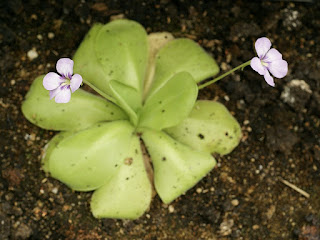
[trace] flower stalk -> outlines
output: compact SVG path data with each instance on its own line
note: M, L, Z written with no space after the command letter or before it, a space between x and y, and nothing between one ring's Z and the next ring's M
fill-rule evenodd
M223 74L218 77L211 80L205 83L198 86L198 88L199 90L205 87L206 87L211 84L225 77L239 69L243 70L246 66L250 65L251 60L248 61L238 66Z

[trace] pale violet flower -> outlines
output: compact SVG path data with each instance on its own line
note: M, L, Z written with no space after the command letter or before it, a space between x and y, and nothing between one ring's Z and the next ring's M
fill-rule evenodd
M255 47L258 57L254 57L251 61L250 66L261 75L263 75L266 82L271 86L275 86L274 80L270 73L277 78L282 78L287 75L288 69L288 63L282 59L282 54L277 50L271 47L271 41L265 37L257 39L255 43Z
M55 103L66 103L70 101L71 97L71 93L75 92L80 86L82 82L82 77L78 74L73 74L73 67L74 63L72 59L66 58L62 58L57 61L56 67L58 74L54 72L50 72L45 76L43 80L43 84L44 88L50 91L50 99L55 98Z

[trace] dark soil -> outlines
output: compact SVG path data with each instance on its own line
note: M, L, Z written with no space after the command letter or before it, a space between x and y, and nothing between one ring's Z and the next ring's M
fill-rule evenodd
M112 0L101 2L97 1L53 0L13 0L0 2L0 150L0 239L99 239L287 239L320 240L320 34L320 4L315 1L233 1L229 0L213 1L170 0L150 1L126 1ZM253 44L258 37L268 36L289 64L289 73L284 79L276 80L276 88L269 87L260 76L249 67L201 91L199 99L215 99L225 104L242 125L244 135L240 144L230 155L218 157L218 166L192 189L168 206L164 205L157 196L153 200L150 211L138 220L130 221L108 219L98 220L92 217L89 207L90 193L73 192L58 181L48 176L41 170L40 157L42 149L55 133L38 128L27 121L23 116L20 109L23 99L35 77L54 70L56 61L62 57L71 57L92 24L96 22L106 23L114 17L124 17L138 21L145 26L148 32L171 31L175 36L194 39L216 58L223 72L250 59L255 55ZM308 198L285 184L283 179L310 194ZM31 60L26 53L34 48L39 57ZM303 80L292 84L294 79Z

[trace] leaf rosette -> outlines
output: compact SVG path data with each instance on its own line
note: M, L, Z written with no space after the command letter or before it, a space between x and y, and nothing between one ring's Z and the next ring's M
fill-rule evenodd
M113 218L136 219L148 210L155 190L164 203L169 203L191 188L214 168L216 162L211 153L228 154L238 145L241 135L240 125L222 104L211 101L197 101L198 90L197 83L217 74L219 69L215 61L194 41L182 38L176 40L170 33L154 33L148 35L143 27L136 22L128 20L116 20L105 25L95 24L87 34L74 56L74 71L82 76L84 82L95 90L100 96L92 94L80 89L73 94L69 104L59 104L49 100L48 94L42 85L43 75L36 78L31 87L22 106L23 113L28 120L41 128L60 131L47 145L42 161L44 170L76 191L94 191L91 202L91 211L96 218ZM146 147L152 166L142 151Z

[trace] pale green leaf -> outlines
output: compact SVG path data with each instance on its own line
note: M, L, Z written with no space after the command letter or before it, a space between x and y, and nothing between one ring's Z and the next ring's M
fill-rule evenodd
M159 50L163 47L169 42L173 40L174 38L172 34L168 32L157 32L155 33L150 33L148 36L149 53L148 60L148 67L147 67L144 85L143 99L144 97L144 100L152 84L154 77L156 61L156 56Z
M154 183L157 192L164 203L169 203L194 186L199 181L215 166L216 162L209 152L203 152L195 150L176 141L166 134L167 133L146 129L143 130L142 138L150 155L154 169Z
M98 59L102 66L104 71L107 75L109 80L113 79L132 87L139 91L142 87L147 65L148 53L148 49L147 34L144 28L138 22L127 20L122 19L122 20L113 21L103 26L96 38L94 50ZM103 83L100 83L101 87L97 86L101 89L104 88Z
M121 162L117 173L103 186L94 192L91 202L91 209L94 216L98 218L110 218L131 219L135 219L141 216L149 207L152 196L152 186L149 180L145 169L144 162L140 146L140 139L136 136L132 136L130 147L124 152L125 160Z
M135 101L140 98L140 93L135 89L120 82L115 80L111 80L110 83L110 88L113 95L117 100L117 105L121 107L127 114L128 115L130 120L134 126L136 126L138 121L138 117L136 113L137 112L139 112L141 107L140 102Z
M196 104L189 116L183 122L176 126L165 130L168 134L178 141L196 149L202 151L207 151L212 153L227 154L231 152L239 143L242 135L239 123L221 103L210 101L202 100L196 102Z
M107 80L108 80L108 76L103 69L97 58L94 50L95 42L97 36L99 32L104 25L97 23L93 25L93 26L86 35L83 41L82 41L73 58L74 62L74 73L80 74L82 77L84 82L94 89L100 94L108 99L112 99ZM103 83L105 88L99 89L101 86Z
M137 103L141 106L142 102L142 89L147 65L148 53L148 48L147 35L144 28L138 23L133 21L121 19L113 21L105 25L95 25L89 32L77 51L74 57L75 62L74 71L82 75L87 82L104 93L114 97L110 89L110 81L115 80L134 89L138 92L133 102L126 102L135 111ZM125 92L120 91L117 93L125 99Z
M164 84L171 78L176 74L180 72L185 71L191 74L194 79L197 83L215 75L219 73L219 68L214 59L205 52L198 44L193 41L189 39L182 38L171 41L162 48L157 54L155 75L151 89L150 95Z
M97 124L87 129L66 136L62 136L60 141L54 138L49 145L47 155L45 161L46 170L55 178L66 184L72 189L80 191L90 191L98 188L107 182L116 173L126 157L126 152L130 145L131 137L134 128L126 121L113 121L115 122L101 123ZM53 149L50 144L54 145Z
M156 130L160 130L171 126L175 126L188 116L193 107L197 97L198 89L196 84L194 80L190 74L186 72L180 72L174 76L168 81L152 95L147 99L141 113L140 119L139 126L144 127L151 128Z
M43 76L39 76L33 83L22 105L22 111L24 115L29 121L38 126L45 129L56 130L78 130L86 128L98 122L119 120L128 118L126 114L118 107L100 97L79 89L72 94L70 102L64 104L55 102L54 99L50 100L49 93L42 85Z
M52 152L59 143L60 142L64 139L69 137L76 133L72 131L65 131L57 134L52 138L48 144L47 143L43 150L42 161L42 167L45 172L49 172L49 162L50 156Z

